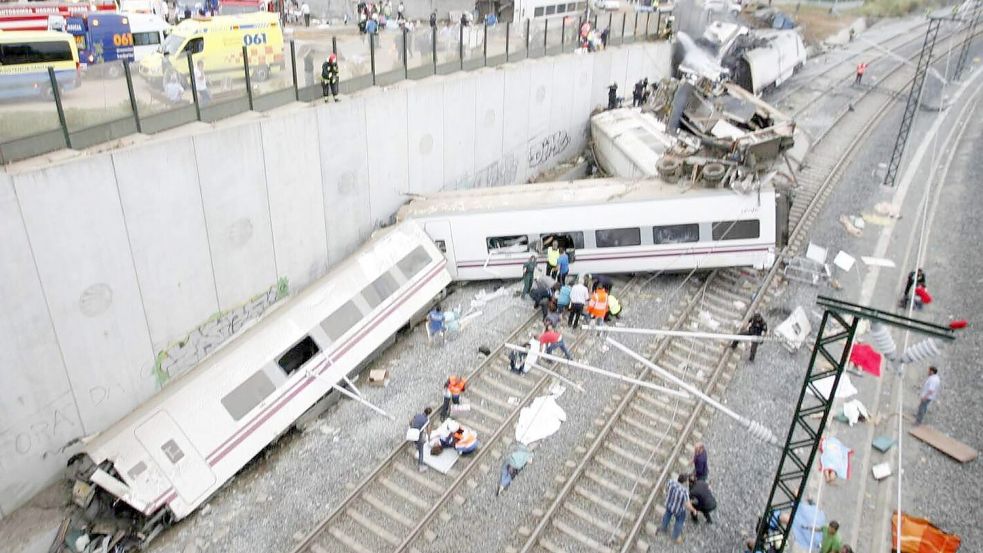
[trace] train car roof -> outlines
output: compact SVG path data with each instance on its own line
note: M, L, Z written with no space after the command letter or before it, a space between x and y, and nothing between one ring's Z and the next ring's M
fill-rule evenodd
M376 263L387 268L391 266L410 250L374 252L376 248L393 246L382 241L401 240L401 235L419 241L431 241L416 223L409 221L379 230L356 251L296 296L274 306L256 321L248 323L244 331L228 340L194 367L177 376L160 391L146 400L110 427L95 435L84 449L88 451L96 450L130 428L132 424L158 409L161 402L178 395L187 387L193 385L206 370L226 362L232 357L238 355L255 359L258 367L295 343L329 313L323 313L323 304L332 301L340 305L352 297L335 293L339 291L358 292L350 285L367 282L363 268L373 268ZM260 333L266 333L263 340L255 340Z
M525 184L443 192L416 198L400 208L396 216L399 221L417 217L514 210L533 210L549 207L592 205L603 203L618 203L677 198L710 198L739 195L734 190L722 188L689 187L666 183L659 179L634 180L625 178L604 178L536 184Z

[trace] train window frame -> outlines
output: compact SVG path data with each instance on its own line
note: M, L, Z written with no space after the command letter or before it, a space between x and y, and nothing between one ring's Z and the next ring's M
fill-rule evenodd
M238 422L270 396L276 390L276 386L264 369L260 368L225 395L220 401L227 412L234 421Z
M544 13L545 7L539 6L541 7L536 7L534 10L534 17L540 17L544 15Z
M641 228L637 227L620 227L622 228L600 229L594 230L595 246L598 248L633 247L641 246ZM634 243L630 243L624 244L622 243L612 244L605 234L602 240L602 233L614 233L612 232L633 233L626 236Z
M185 454L181 448L173 438L161 444L160 448L161 450L171 463L177 465L179 461L185 457Z
M652 239L654 245L683 244L699 242L701 235L699 223L683 223L679 224L652 226ZM676 230L683 229L686 231L695 231L695 238L691 239L677 240L660 240L658 234L661 231L671 230ZM685 237L692 238L692 235Z
M528 235L505 235L503 236L496 236L486 237L486 249L490 255L503 255L519 253L528 253L530 250L530 241ZM493 241L498 240L514 240L518 243L509 245L497 246L493 246ZM512 249L508 249L516 246L524 246L524 250Z
M360 294L370 309L374 309L393 296L400 287L399 280L392 271L387 271L382 273L360 291Z
M416 246L413 250L402 258L396 263L396 267L404 276L407 281L422 273L433 260L429 252L422 246Z
M319 325L329 340L333 343L339 340L348 332L362 321L364 314L353 299L345 302L319 323ZM336 325L344 326L344 329L336 333L339 329ZM344 317L340 321L335 321L337 317ZM357 318L353 317L357 314Z
M278 356L276 362L277 366L288 376L292 375L296 371L304 366L321 352L321 348L313 338L309 335L305 335L302 339L297 342ZM299 354L303 359L298 364L292 356ZM313 351L310 350L311 346L313 346ZM288 356L292 357L287 361ZM307 348L303 351L301 348Z
M714 241L723 241L753 239L759 239L761 236L761 221L757 219L746 219L742 220L718 221L712 223L711 228L711 236ZM723 230L722 234L719 230Z
M545 15L549 16L551 15L555 15L556 13L556 5L550 5L545 7Z
M573 250L581 250L585 248L585 231L564 231L562 232L557 232L543 233L539 234L538 245L540 253L545 252L545 248L544 243L547 238L554 238L558 236L566 237L573 245Z

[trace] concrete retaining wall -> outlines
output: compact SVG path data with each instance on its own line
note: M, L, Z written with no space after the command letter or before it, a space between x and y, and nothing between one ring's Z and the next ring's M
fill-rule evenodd
M31 169L14 167L0 176L0 383L0 517L20 505L58 475L75 448L63 447L73 439L104 429L197 362L277 301L307 286L353 250L380 224L385 224L410 194L523 182L580 152L586 142L590 110L606 101L606 86L615 81L625 93L642 75L657 78L668 74L669 50L666 44L640 44L595 54L553 57L371 90L338 103L289 108L241 123L225 122L201 132L168 139L156 137L140 145Z

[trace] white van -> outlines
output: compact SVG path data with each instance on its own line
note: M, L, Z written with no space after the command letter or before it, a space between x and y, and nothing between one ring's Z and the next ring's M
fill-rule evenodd
M138 13L147 13L157 15L163 18L167 17L168 11L166 3L162 0L121 0L119 3L120 7L119 12L129 14Z
M134 61L138 62L147 56L159 50L170 31L171 27L161 16L148 13L130 13L128 16L133 39Z

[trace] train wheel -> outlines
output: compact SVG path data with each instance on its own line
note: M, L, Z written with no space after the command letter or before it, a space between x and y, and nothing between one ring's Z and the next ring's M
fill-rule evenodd
M712 162L705 165L702 172L702 179L709 185L717 185L723 178L726 172L726 168L722 163Z
M679 159L671 157L662 157L657 163L656 169L660 176L668 182L674 182L679 177L679 173L683 164Z

